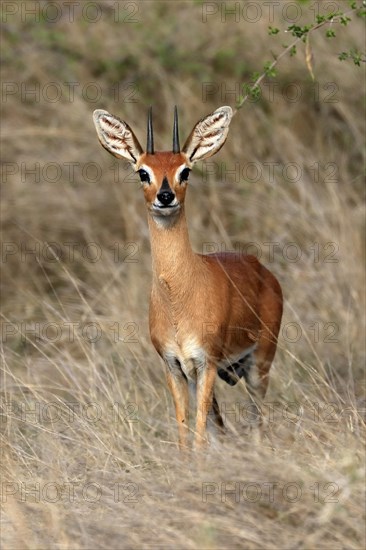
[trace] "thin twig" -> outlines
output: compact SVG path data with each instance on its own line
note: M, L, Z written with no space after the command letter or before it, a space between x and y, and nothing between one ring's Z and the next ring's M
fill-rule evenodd
M346 16L351 13L355 11L356 8L352 8L352 9L344 13L339 14L330 19L327 19L319 23L310 29L300 37L298 37L288 46L276 58L256 80L252 85L247 93L239 99L239 101L234 111L234 116L250 96L252 91L257 88L262 81L266 76L269 73L274 69L281 59L285 56L301 41L303 41L304 37L308 37L311 33L327 24L340 23L339 19Z

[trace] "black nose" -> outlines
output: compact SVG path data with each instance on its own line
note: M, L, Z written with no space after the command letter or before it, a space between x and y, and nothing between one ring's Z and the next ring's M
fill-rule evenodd
M158 193L157 197L160 202L165 206L169 205L174 199L175 197L174 193L173 193L169 191L164 191L159 193Z

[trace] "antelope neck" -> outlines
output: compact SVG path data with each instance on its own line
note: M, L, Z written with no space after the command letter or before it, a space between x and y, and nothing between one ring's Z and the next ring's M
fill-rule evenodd
M148 219L150 234L152 259L153 277L159 279L163 279L168 283L182 283L192 285L191 277L196 276L199 268L199 258L192 250L183 206L176 222L168 226L161 225L157 222L149 215Z

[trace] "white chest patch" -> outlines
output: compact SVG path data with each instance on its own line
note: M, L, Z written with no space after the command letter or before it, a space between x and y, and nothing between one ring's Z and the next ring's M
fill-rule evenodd
M188 338L179 346L177 342L171 345L164 351L164 358L168 364L170 369L173 370L181 368L187 378L192 381L196 380L197 369L206 364L206 354L202 347L200 347L196 339L192 337L193 338Z

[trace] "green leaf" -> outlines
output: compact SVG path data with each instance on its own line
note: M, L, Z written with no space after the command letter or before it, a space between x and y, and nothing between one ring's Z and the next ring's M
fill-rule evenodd
M242 88L244 96L248 95L252 100L256 101L260 98L261 94L261 88L256 84L244 84Z
M291 47L293 48L291 48L289 53L290 57L295 56L297 53L297 49L295 45L293 46Z
M262 75L258 72L254 72L250 75L252 76L250 77L253 82L254 82Z
M327 20L326 16L318 15L316 15L316 20L317 24L319 24Z
M349 59L352 59L355 65L360 67L361 63L365 63L366 61L366 54L361 52L356 49L351 49L349 52L345 51L341 52L338 56L338 59L342 61Z
M277 72L275 68L270 66L272 65L272 63L271 61L267 61L264 65L264 72L266 76L272 78L276 76L277 74Z
M360 54L358 53L354 53L352 56L352 58L354 62L355 65L360 66L361 66L361 63L362 59Z
M292 35L296 37L301 37L302 35L301 27L293 24L288 27L288 31L291 31Z
M335 32L333 29L328 29L326 32L326 37L328 38L332 38L336 37L336 33Z
M347 16L341 16L341 24L345 26L349 25L348 24L351 20L351 18Z

